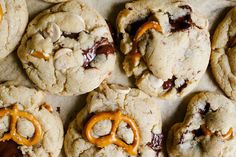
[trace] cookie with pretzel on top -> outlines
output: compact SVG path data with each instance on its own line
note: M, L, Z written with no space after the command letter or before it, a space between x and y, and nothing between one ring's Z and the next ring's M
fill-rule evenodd
M50 105L44 102L44 93L40 91L22 86L5 85L1 85L0 88L0 156L3 157L58 157L62 147L63 141L63 125L61 120L58 114L54 112Z
M117 20L117 28L120 44L120 50L125 54L125 58L123 62L123 68L127 76L136 78L136 86L149 95L164 99L175 99L179 97L182 97L191 91L195 87L196 87L206 70L209 62L210 52L210 42L208 28L208 20L194 9L191 5L184 1L137 0L126 4L124 9L119 13Z
M75 119L71 122L67 131L64 142L64 149L67 157L83 157L88 156L111 157L128 157L132 156L143 157L159 157L163 155L162 150L162 143L163 139L162 130L162 124L160 110L157 104L147 95L138 89L134 89L115 84L109 85L103 83L100 87L89 94L87 98L87 104L77 115Z

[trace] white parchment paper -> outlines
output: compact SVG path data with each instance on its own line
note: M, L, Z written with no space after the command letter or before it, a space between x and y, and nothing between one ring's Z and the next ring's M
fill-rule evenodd
M174 101L167 101L156 99L156 103L161 106L163 123L163 131L164 135L167 135L167 132L174 123L182 121L184 117L186 109L187 103L196 92L205 91L216 91L222 93L222 92L218 87L213 78L211 73L210 66L207 71L201 80L198 86L189 94L185 97ZM202 14L206 16L209 20L210 24L209 29L212 35L215 28L232 6L236 6L236 0L188 0L191 5ZM75 116L78 111L82 108L85 103L86 95L70 97L63 97L51 95L48 94L45 100L49 103L59 112L64 124L65 131L66 131L68 124ZM32 87L33 85L28 79L17 57L16 52L14 52L6 58L0 62L0 82L11 81L15 84L28 86ZM124 6L124 4L129 0L81 0L83 1L92 7L96 9L109 21L115 26L115 21L118 13ZM118 56L116 67L114 72L112 76L107 82L113 83L117 83L134 87L132 80L127 78L123 72L121 67L122 55L118 52ZM41 11L53 5L54 4L47 3L40 0L27 0L28 8L30 15L31 20L35 16ZM61 157L65 157L64 156L62 151Z

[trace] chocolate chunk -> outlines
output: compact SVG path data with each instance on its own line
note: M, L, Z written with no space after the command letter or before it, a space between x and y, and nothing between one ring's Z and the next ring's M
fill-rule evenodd
M79 33L68 33L64 32L61 34L65 37L77 40L79 36Z
M147 16L146 18L136 21L132 23L126 28L126 32L130 33L128 34L134 37L136 33L141 26L148 21L148 17L150 16Z
M23 155L21 151L17 149L18 145L18 144L13 141L9 140L11 141L0 142L0 156L3 157L23 157Z
M193 130L192 133L196 136L194 137L199 137L204 135L204 134L201 128L200 128L196 130Z
M59 114L61 112L61 108L59 107L57 107L56 110Z
M188 80L185 80L184 84L177 88L177 92L180 93L183 89L187 87L187 84Z
M152 149L157 153L157 157L158 155L158 154L162 149L163 145L163 141L164 137L163 134L152 134L152 138L151 142L148 142L147 145L148 146Z
M205 109L199 109L199 113L203 116L207 114L209 112L210 108L210 103L207 102L204 108Z
M90 66L89 67L90 62L92 62L95 58L97 55L104 54L107 56L110 54L114 54L115 51L113 43L110 43L107 38L102 38L101 40L96 42L92 47L86 50L83 50L84 63L83 66L85 68L89 68Z
M164 90L167 90L168 88L168 90L174 87L175 85L174 80L175 82L176 78L174 75L172 78L167 80L167 81L164 82L162 86Z
M185 30L192 26L192 21L191 16L190 14L186 14L185 16L180 17L176 19L172 19L170 15L169 16L169 22L171 26L171 32L176 32L180 31Z

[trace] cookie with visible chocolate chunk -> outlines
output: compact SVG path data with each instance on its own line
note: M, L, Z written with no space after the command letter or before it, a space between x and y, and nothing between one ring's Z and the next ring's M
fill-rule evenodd
M22 86L4 85L0 85L0 157L58 157L62 147L63 143L63 134L64 136L63 126L62 122L58 114L52 110L51 106L45 103L44 100L45 95L42 91L38 91L32 88L29 88Z
M106 22L99 13L85 4L77 0L73 0L67 2L58 4L51 8L39 14L29 25L18 50L18 55L30 79L41 89L53 94L63 95L78 95L86 93L98 87L103 80L110 76L114 68L116 56L112 38Z
M117 30L120 41L120 49L125 55L123 66L127 76L134 76L136 80L136 86L146 93L153 96L166 99L182 97L191 91L198 83L205 72L209 62L210 52L210 42L208 28L208 20L192 8L192 6L184 1L162 1L154 0L150 1L146 0L138 0L126 4L125 9L120 12L117 18Z
M168 135L167 142L167 148L169 157L220 157L218 156L227 157L231 157L235 156L236 150L235 143L236 145L236 140L235 136L236 130L236 120L235 122L236 107L234 103L230 100L224 96L219 94L208 92L202 92L193 97L189 103L185 117L183 122L175 124L170 130Z
M0 59L2 59L15 50L15 49L19 43L22 37L28 22L28 14L27 5L25 1L26 0L0 0Z
M221 23L220 23L215 31L212 42L211 66L213 74L217 82L221 88L225 93L227 96L234 100L236 100L236 7L234 7L226 16Z
M146 94L139 90L113 84L113 85L102 84L99 88L91 92L88 96L86 105L77 115L75 119L70 124L65 137L64 143L64 147L67 157L97 156L102 157L126 157L133 156L154 157L158 157L162 156L162 142L163 138L162 131L162 124L160 110L157 104ZM134 125L130 126L130 123L126 123L124 119L120 121L116 129L111 132L116 132L115 138L118 138L127 145L131 146L138 139L140 140L136 155L130 155L127 150L113 143L111 143L101 148L90 142L85 134L85 130L89 124L88 123L93 121L91 119L95 120L100 119L92 128L91 130L92 136L98 139L101 138L106 139L112 128L118 120L117 110L121 111L123 118L124 116L135 123ZM105 113L107 114L111 114L115 116L114 122L107 118L101 119L93 116L100 116ZM135 134L133 128L136 124L140 137ZM106 143L103 139L100 143Z

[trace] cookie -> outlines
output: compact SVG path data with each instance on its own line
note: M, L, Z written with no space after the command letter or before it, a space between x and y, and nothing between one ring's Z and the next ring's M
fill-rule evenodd
M18 1L12 0L0 0L0 53L0 59L4 58L9 54L14 51L16 47L19 43L21 39L27 24L28 20L28 13L27 6L25 0L16 0Z
M67 1L69 0L43 0L46 2L54 3L58 3Z
M6 157L50 157L58 157L62 147L63 141L63 125L61 120L58 114L53 112L51 107L44 102L44 93L36 90L21 86L4 85L0 85L0 148L0 152L1 156Z
M224 96L219 94L207 92L202 92L193 97L190 102L188 106L186 115L183 122L175 124L170 130L167 140L167 148L169 157L209 157L231 157L235 156L236 150L235 146L236 142L235 134L236 130L236 122L235 120L236 108L235 104Z
M61 3L39 14L29 25L18 50L18 55L29 77L39 88L52 94L65 95L78 95L86 93L98 87L103 80L110 76L114 68L116 57L112 39L109 28L101 15L97 13L94 9L90 8L85 4L77 0L73 0L65 3Z
M236 100L236 55L235 57L236 51L236 7L234 7L226 16L221 23L220 23L215 31L212 42L211 66L213 75L221 88L225 93L227 96L234 100Z
M162 142L163 137L161 129L162 127L161 117L159 108L148 95L137 89L133 89L114 84L110 85L102 84L99 88L91 92L88 96L86 105L78 114L75 120L72 121L65 136L64 147L67 157L83 157L88 156L111 157L120 157L139 156L152 157L161 156ZM113 139L109 138L109 132ZM113 124L110 120L109 119L113 120ZM98 140L98 142L94 141Z
M120 12L117 18L117 31L119 35L121 51L125 54L125 58L123 62L123 68L125 71L127 76L135 76L137 87L150 95L161 98L170 99L184 96L192 90L198 83L206 70L209 61L210 53L210 44L208 28L208 20L193 9L190 5L183 1L172 2L166 1L159 1L155 0L151 1L145 0L140 0L125 4L125 9Z

